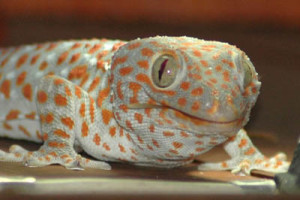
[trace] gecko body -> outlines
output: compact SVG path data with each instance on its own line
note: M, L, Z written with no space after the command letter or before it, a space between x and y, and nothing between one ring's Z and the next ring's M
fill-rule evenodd
M229 170L248 173L253 169L259 169L277 172L285 171L288 166L283 154L270 158L265 158L251 142L243 128L249 119L250 111L256 101L261 86L252 63L243 51L226 43L202 40L188 37L153 37L126 42L115 40L97 40L65 41L0 49L0 100L1 119L0 136L44 143L38 151L30 152L17 145L12 146L9 152L0 151L0 160L22 162L29 166L43 166L53 164L59 164L71 169L79 169L87 167L106 169L110 169L110 165L104 161L121 161L143 166L172 167L181 166L193 161L195 157L208 151L216 145L224 143L225 149L232 159L218 163L206 163L199 166L199 170ZM79 150L83 150L96 160L87 159L78 154Z

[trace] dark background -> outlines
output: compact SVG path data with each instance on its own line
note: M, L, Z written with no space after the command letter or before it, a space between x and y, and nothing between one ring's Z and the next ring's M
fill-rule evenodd
M0 0L0 46L7 46L66 39L102 38L130 40L139 37L144 37L160 35L177 36L185 35L210 40L218 40L234 44L246 52L254 64L262 82L261 94L251 116L251 120L246 128L259 148L272 148L271 153L281 150L287 152L290 157L296 145L297 138L300 134L300 78L300 1L296 0L200 0L164 0L160 1L134 0L88 0L84 1L78 0Z

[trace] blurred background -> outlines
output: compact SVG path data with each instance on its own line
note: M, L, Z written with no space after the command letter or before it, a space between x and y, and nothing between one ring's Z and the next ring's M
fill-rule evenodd
M256 67L263 84L260 97L252 113L251 119L246 128L258 147L267 149L271 148L270 154L278 150L286 151L291 156L296 146L297 139L300 134L300 6L300 0L125 0L4 0L0 0L0 46L7 46L66 39L101 38L130 40L137 38L160 35L178 36L186 35L208 40L217 40L234 44L246 52Z

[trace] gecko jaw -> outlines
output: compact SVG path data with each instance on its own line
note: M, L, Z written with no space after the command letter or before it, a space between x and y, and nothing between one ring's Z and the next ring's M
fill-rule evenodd
M130 109L147 109L151 108L158 109L168 108L174 110L176 114L175 114L178 118L183 120L187 120L191 122L196 125L205 124L218 124L222 125L237 124L241 123L244 119L244 117L238 118L232 120L226 121L218 121L210 120L198 117L193 116L185 113L176 109L172 108L168 106L162 105L149 104L145 104L133 103L135 104L130 104L126 106Z

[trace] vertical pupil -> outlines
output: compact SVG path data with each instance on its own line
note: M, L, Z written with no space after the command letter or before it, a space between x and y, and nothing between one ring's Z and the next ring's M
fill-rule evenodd
M167 65L168 59L165 59L161 64L160 68L158 72L159 77L158 78L160 82L162 77L162 76Z

